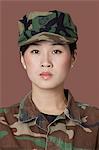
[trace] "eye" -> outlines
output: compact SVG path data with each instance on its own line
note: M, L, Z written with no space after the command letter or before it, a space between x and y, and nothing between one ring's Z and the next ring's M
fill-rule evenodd
M39 52L39 50L32 50L31 53L36 54L40 53Z
M63 52L59 50L54 50L53 53L56 54L61 54Z

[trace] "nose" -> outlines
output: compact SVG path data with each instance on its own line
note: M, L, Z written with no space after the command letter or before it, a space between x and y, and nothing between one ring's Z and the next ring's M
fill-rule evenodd
M43 55L41 63L41 67L47 67L52 68L53 66L52 62L51 61L51 57L50 59L49 55Z

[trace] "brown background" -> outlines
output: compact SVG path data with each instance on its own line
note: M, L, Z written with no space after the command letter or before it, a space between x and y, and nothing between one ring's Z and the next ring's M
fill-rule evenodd
M31 85L24 70L21 65L20 61L18 44L17 43L18 35L17 26L17 22L26 12L31 11L39 10L44 11L59 9L59 10L66 11L70 13L75 23L78 27L79 38L78 47L78 58L77 62L72 70L70 75L68 79L65 84L65 88L69 88L73 94L76 99L83 102L98 106L99 108L99 2L97 1L73 1L69 0L69 1L64 0L56 1L48 0L50 1L44 0L46 1L40 0L41 1L35 0L37 1L31 0L32 1L27 0L23 0L11 1L7 0L5 1L0 1L0 106L7 106L13 104L17 102L31 89Z

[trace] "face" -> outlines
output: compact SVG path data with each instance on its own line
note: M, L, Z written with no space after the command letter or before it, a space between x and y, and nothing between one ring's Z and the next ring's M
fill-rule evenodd
M64 83L67 77L70 70L71 66L74 61L74 57L71 56L70 50L68 45L63 45L53 42L43 41L39 41L41 42L37 42L32 45L28 47L24 54L24 56L21 56L21 61L24 68L25 69L26 69L28 76L32 83L32 86L36 86L43 89L50 89L55 88L59 86L64 86Z

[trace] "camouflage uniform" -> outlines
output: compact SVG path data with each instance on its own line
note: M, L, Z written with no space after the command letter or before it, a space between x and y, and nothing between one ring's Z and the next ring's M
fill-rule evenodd
M99 109L95 108L96 107L91 107L86 104L82 104L78 102L75 101L69 90L64 90L65 96L67 91L68 95L66 98L68 99L68 107L65 108L64 113L58 116L50 123L48 123L48 121L44 115L38 110L31 99L32 99L32 93L30 92L17 104L13 106L7 107L9 108L0 109L0 150L31 150L35 149L40 150L99 150Z

